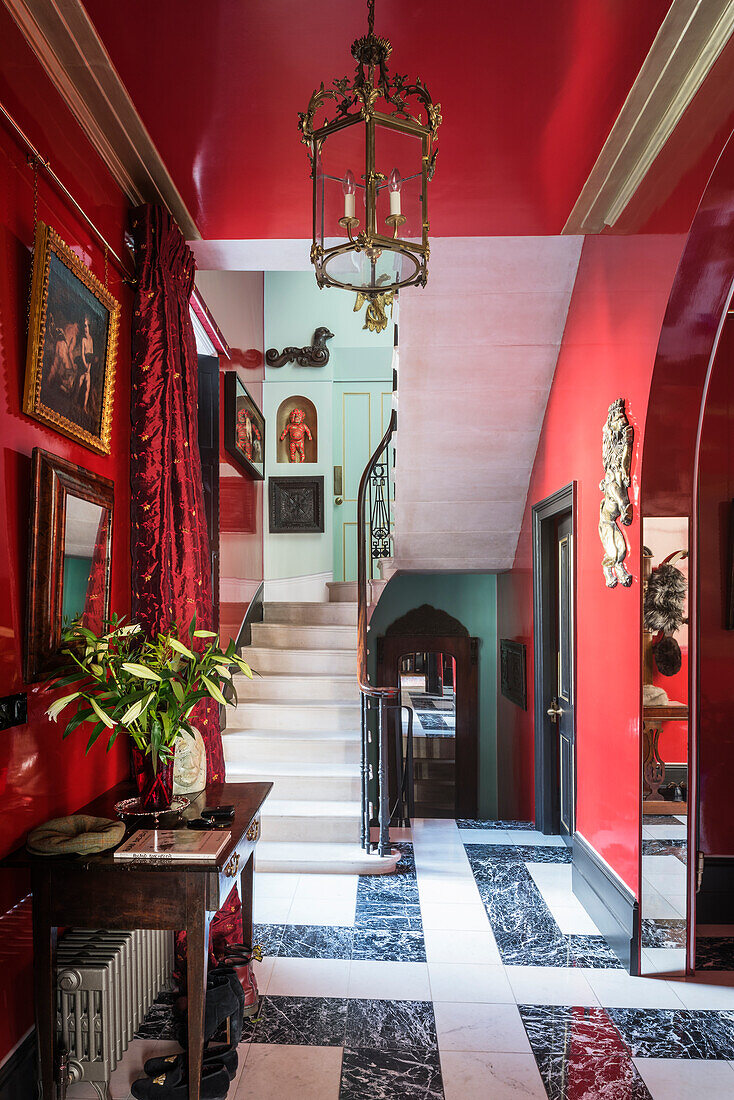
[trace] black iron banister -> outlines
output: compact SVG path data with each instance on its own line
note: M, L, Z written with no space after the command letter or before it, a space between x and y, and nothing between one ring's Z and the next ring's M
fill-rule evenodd
M361 783L362 797L361 838L362 846L367 852L372 851L370 809L370 747L372 743L370 727L371 704L375 701L377 705L377 765L379 837L377 845L378 855L386 855L390 851L389 828L390 814L388 790L388 756L389 752L388 713L394 710L399 700L399 688L374 686L369 682L367 661L368 655L367 639L369 598L368 594L367 539L365 529L367 525L366 505L368 490L373 475L387 449L397 426L397 413L393 408L386 432L367 464L360 480L357 502L358 552L357 572L358 632L358 680L361 697ZM389 500L389 456L385 454L385 481ZM370 558L372 562L372 533L371 528L369 534Z
M388 446L397 427L397 413L393 408L387 429L381 441L365 467L359 485L357 503L357 520L358 532L357 543L358 553L357 576L358 618L358 678L360 691L370 697L396 695L396 688L375 688L369 683L367 665L367 614L368 610L367 541L364 536L364 530L367 518L365 508L370 479L383 453Z

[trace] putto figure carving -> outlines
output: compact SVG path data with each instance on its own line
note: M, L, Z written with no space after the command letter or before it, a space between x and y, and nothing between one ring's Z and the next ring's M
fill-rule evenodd
M280 437L281 442L288 437L289 461L293 463L305 462L305 452L304 445L305 439L312 440L312 434L305 421L305 413L300 408L293 408L288 421Z
M633 579L624 564L627 553L626 539L618 526L617 520L627 527L632 521L632 507L629 497L630 473L634 430L626 415L624 399L620 398L610 405L606 422L603 429L602 450L605 473L599 487L605 493L600 508L599 535L605 552L602 562L606 585L611 589L619 583L626 587L631 585Z

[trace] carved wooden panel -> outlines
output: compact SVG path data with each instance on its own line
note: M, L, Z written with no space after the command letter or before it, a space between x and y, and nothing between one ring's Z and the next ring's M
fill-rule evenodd
M527 709L526 649L523 643L502 639L500 643L500 657L501 691L502 695L523 709Z
M312 477L269 477L269 529L271 533L320 533L324 531L324 476Z

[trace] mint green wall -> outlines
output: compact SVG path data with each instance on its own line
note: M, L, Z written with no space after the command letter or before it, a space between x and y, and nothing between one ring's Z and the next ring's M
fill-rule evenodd
M364 311L354 313L355 294L334 289L319 289L311 272L269 272L265 274L264 295L265 348L310 345L316 328L326 326L335 336L328 343L331 361L323 368L299 367L289 363L280 368L266 367L263 388L263 410L269 430L266 445L266 476L324 475L325 533L270 535L266 516L264 543L265 581L333 573L335 537L342 544L341 532L334 527L333 465L342 463L342 419L344 390L354 383L356 389L391 389L393 337L392 323L379 335L363 329ZM318 462L302 465L277 462L276 416L280 402L293 395L302 395L313 402L318 412Z
M393 621L407 612L424 604L429 604L452 615L464 625L472 637L480 638L479 657L479 812L481 818L497 818L496 694L497 688L497 649L496 576L488 574L406 574L393 577L384 590L370 623L369 639L373 639L384 632ZM370 644L370 674L374 683L375 661L373 648Z

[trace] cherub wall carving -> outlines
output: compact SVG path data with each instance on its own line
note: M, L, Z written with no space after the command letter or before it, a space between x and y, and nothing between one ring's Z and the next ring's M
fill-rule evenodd
M633 578L624 565L627 552L626 540L618 525L618 520L627 527L632 521L632 507L629 497L630 475L634 430L626 415L624 398L620 398L610 405L602 437L602 454L605 473L599 487L605 494L600 506L599 533L604 551L602 564L606 585L611 589L619 583L626 587L631 586Z

